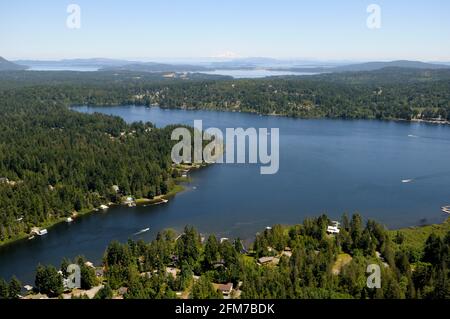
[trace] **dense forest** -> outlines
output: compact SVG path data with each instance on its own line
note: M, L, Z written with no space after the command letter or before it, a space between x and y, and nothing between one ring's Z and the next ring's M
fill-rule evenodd
M269 298L296 299L370 299L374 298L399 299L407 298L450 299L450 234L449 221L442 226L443 234L431 232L426 239L416 242L418 249L410 249L407 233L424 231L419 228L412 230L389 231L371 219L364 224L360 215L356 214L349 218L345 213L341 220L340 233L336 235L327 234L327 228L332 222L326 215L307 219L301 224L289 227L277 225L257 234L253 243L246 248L240 239L218 239L214 235L204 238L193 227L186 227L180 237L170 230L159 233L156 239L150 243L130 240L126 243L112 242L105 251L103 265L96 270L82 256L73 261L62 260L60 271L52 266L38 266L33 294L45 294L50 297L58 297L65 291L70 298L71 290L64 288L63 279L68 276L66 269L71 261L81 266L81 288L85 292L95 286L100 287L94 298L120 298L141 299L188 298L201 299L222 298L265 299ZM16 298L17 288L21 283L13 277L9 283L0 279L0 298ZM380 265L381 288L370 288L367 284L367 267L371 264ZM77 298L87 296L80 294Z
M110 105L119 104L156 105L169 108L212 109L282 115L307 118L318 117L360 119L436 119L450 120L450 69L431 70L396 68L387 68L369 72L350 72L323 74L312 76L295 76L236 80L219 76L215 77L199 74L171 74L140 72L62 72L54 75L49 72L0 72L0 90L29 86L47 99L69 103L96 105Z

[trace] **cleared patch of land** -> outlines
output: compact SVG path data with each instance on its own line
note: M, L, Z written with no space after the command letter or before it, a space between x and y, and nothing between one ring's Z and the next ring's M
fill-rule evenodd
M337 255L337 259L332 268L332 273L335 275L339 275L343 267L348 264L352 261L352 257L348 254L344 253Z

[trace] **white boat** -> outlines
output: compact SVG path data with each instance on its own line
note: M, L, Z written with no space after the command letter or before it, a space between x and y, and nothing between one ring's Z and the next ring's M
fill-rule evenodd
M73 222L73 219L70 217L69 216L66 220L67 223L69 223Z
M401 183L409 183L413 182L413 179L405 179L401 181L403 182Z
M100 208L102 210L107 210L109 207L105 205L101 205Z
M48 234L48 233L47 229L41 229L43 230L39 230L37 233L37 235L42 236Z
M450 214L450 206L445 206L441 208L444 213Z
M35 238L35 236L33 235L29 237L28 236L28 240L31 240Z

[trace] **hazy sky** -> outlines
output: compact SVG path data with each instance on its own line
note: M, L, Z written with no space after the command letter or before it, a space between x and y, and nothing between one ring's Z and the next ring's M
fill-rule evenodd
M29 58L41 59L98 57L119 58L148 58L214 57L226 54L247 57L304 58L328 60L366 60L411 59L438 61L450 61L450 0L309 0L158 0L73 0L7 1L1 0L0 5L0 56L10 59ZM81 11L81 29L69 29L66 25L68 4L79 4ZM369 15L365 10L373 2L381 7L381 29L368 29L366 22Z

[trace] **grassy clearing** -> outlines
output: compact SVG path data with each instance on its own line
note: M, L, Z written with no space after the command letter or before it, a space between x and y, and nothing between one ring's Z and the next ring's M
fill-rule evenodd
M332 272L335 276L336 275L340 274L341 270L344 266L348 264L352 261L352 257L348 254L344 253L337 255L337 259L332 268Z

